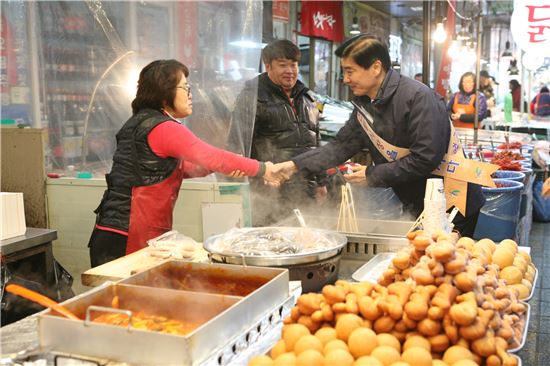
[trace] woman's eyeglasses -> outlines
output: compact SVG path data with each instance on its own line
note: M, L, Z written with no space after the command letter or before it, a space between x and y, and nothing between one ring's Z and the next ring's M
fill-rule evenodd
M178 88L182 89L187 92L187 96L190 97L191 93L191 89L189 85L185 85L187 86L176 86L176 88Z

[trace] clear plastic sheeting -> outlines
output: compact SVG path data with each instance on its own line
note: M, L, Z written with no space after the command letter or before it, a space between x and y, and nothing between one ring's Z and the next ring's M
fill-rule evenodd
M228 254L237 254L247 256L271 256L301 254L313 253L339 248L342 244L329 238L321 232L313 229L303 228L293 228L263 227L265 228L243 229L232 229L217 238L211 247L217 252Z
M352 186L354 199L358 203L355 205L358 217L370 219L378 219L382 220L387 219L395 219L403 216L403 205L391 187L385 188Z
M262 1L107 1L91 0L86 1L10 1L1 3L3 33L7 41L6 45L9 85L2 85L2 114L16 123L42 127L47 130L46 171L71 175L78 171L91 171L95 177L101 177L110 170L112 157L116 146L115 134L131 115L131 103L135 96L139 72L147 64L157 59L176 59L187 65L190 70L189 80L193 98L194 113L184 121L190 129L202 139L218 147L226 148L230 123L242 124L245 129L241 145L250 146L255 108L250 109L232 121L235 102L246 81L257 75L260 63L262 27ZM255 107L255 100L250 100L250 106Z

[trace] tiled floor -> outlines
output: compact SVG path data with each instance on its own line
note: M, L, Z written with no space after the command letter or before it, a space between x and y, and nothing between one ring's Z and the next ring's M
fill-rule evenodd
M522 366L550 366L550 223L533 223L529 241L532 259L538 269L539 273L534 295L529 302L531 306L531 314L527 340L523 348L518 354L522 360Z

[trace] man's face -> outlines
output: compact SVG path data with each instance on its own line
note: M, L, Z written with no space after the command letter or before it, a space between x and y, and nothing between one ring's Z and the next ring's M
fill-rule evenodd
M298 77L298 62L293 60L285 59L275 59L270 63L265 65L268 76L273 83L282 87L285 91L289 91L293 88L297 81Z
M361 96L368 95L371 99L375 98L385 75L381 62L377 60L367 69L364 68L356 63L351 57L341 59L341 64L343 71L343 82L350 87L355 96Z

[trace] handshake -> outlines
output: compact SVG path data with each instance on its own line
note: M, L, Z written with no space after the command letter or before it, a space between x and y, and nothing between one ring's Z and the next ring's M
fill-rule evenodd
M276 188L280 187L281 184L290 179L292 175L298 171L298 169L295 164L291 161L285 161L285 162L273 164L272 162L265 162L266 169L265 173L263 177L265 184Z

